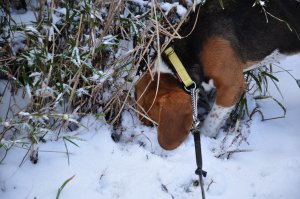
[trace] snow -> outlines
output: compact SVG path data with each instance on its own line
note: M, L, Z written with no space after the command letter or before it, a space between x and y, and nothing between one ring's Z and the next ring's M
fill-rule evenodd
M177 5L177 14L178 12L179 16L181 16L181 17L185 15L187 11L186 8L181 5Z
M16 24L31 24L32 21L36 21L35 17L33 12L27 12L23 14L20 14L12 13L13 15L13 20L14 20ZM26 22L24 22L24 19L26 19Z
M75 176L65 187L61 193L60 198L100 198L107 199L120 198L124 199L181 198L200 198L200 188L192 185L197 178L193 171L196 170L193 140L191 135L178 149L169 152L160 148L157 142L155 128L143 126L137 119L134 113L125 110L122 117L122 135L119 142L115 143L111 138L113 131L103 118L88 116L81 121L83 125L78 130L64 135L68 137L80 147L66 141L69 154L69 165L66 149L62 139L55 141L49 140L45 143L40 143L39 149L40 153L38 163L34 166L27 157L22 161L27 152L24 148L14 147L10 150L0 167L0 199L29 198L55 198L59 188L70 177ZM284 104L287 109L287 116L282 119L269 120L262 122L258 113L250 123L250 127L242 126L242 133L247 142L243 142L240 146L236 144L230 145L234 137L230 132L224 145L225 132L222 132L218 139L202 138L204 168L209 174L204 180L207 198L212 199L249 199L253 198L264 199L298 199L300 195L298 187L300 183L300 125L299 121L300 107L298 102L300 97L300 90L295 81L285 72L276 74L280 80L280 87L284 97ZM285 66L295 78L300 78L300 55L295 55L287 58L281 62L281 66ZM266 100L259 102L266 118L275 117L282 113L280 107L271 101ZM240 149L248 152L234 153L229 159L222 159L214 157L224 149ZM280 96L274 87L272 94ZM5 154L1 151L1 157Z

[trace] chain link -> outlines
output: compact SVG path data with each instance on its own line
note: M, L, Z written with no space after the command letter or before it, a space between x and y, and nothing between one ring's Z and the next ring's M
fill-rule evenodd
M195 82L194 81L191 89L189 89L185 88L186 91L191 93L192 107L193 126L192 129L196 129L200 123L200 121L198 119L198 111L197 107L198 99L198 94L200 90L197 87Z

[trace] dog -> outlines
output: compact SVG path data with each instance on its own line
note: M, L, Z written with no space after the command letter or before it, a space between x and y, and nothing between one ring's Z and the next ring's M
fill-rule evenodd
M297 0L275 0L257 3L253 0L223 0L223 5L217 0L206 0L204 4L197 6L196 10L191 14L189 22L183 26L180 32L184 39L176 39L173 44L174 50L180 59L190 75L198 86L209 79L212 79L216 90L216 99L210 111L204 121L201 128L201 133L210 137L216 137L219 131L245 90L245 83L243 71L254 64L259 62L276 50L283 54L292 54L300 52L300 2ZM188 127L191 127L192 122L192 118L186 115L192 115L191 106L187 103L188 97L184 90L179 91L179 85L171 79L175 76L166 76L161 73L159 82L159 89L153 85L158 85L157 79L149 83L144 82L150 80L148 74L136 85L137 97L140 108L147 112L150 118L158 123L158 136L159 142L163 148L168 149L176 148L185 138L188 134ZM141 95L143 91L146 95ZM154 97L157 92L155 100Z

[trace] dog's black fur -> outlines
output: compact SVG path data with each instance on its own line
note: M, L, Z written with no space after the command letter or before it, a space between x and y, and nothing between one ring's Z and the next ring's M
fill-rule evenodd
M204 80L205 73L202 71L201 62L199 55L203 50L203 45L206 40L213 36L221 37L229 41L231 46L242 62L253 61L259 61L277 49L284 54L290 54L300 51L300 2L297 0L273 0L267 1L264 7L257 5L253 6L255 0L223 0L224 4L223 10L218 0L208 0L202 5L197 7L196 11L191 14L189 22L183 27L181 32L182 36L189 35L186 38L173 41L175 50L188 70L193 79L199 84Z
M12 0L2 0L0 4L0 6L6 13L10 13L10 4L13 4L13 6L16 10L25 9L23 10L27 11L27 5L26 0L10 1Z

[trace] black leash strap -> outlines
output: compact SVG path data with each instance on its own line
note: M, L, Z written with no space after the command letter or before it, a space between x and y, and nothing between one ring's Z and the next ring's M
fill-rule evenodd
M195 172L199 177L199 182L201 189L202 199L205 199L205 195L204 186L203 177L206 177L207 173L207 172L202 170L202 155L201 146L200 131L197 129L192 129L192 133L194 137L195 148L196 160L197 168Z

